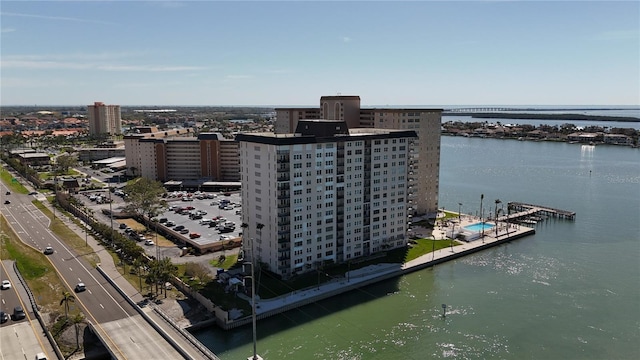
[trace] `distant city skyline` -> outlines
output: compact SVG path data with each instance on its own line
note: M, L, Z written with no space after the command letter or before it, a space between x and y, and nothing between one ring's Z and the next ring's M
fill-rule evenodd
M98 101L125 106L315 106L320 95L360 95L363 107L417 105L640 105L640 3L636 1L428 1L392 2L374 1L252 1L109 1L105 2L29 1L1 1L0 105L88 105Z

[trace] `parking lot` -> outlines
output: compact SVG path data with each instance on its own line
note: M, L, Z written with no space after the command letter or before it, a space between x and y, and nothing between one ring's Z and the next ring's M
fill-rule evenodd
M242 221L240 205L241 201L239 193L228 193L228 197L221 193L203 193L201 197L191 193L190 201L182 201L183 197L171 196L174 192L168 192L169 196L165 198L168 207L174 210L167 210L156 217L163 220L159 225L171 236L183 242L191 243L198 247L205 247L222 240L238 238L242 230L241 225ZM101 214L101 210L112 208L115 213L123 211L125 203L120 196L111 194L112 205L108 203L109 196L107 190L87 192L82 200L93 209L97 215L107 221L108 216ZM233 223L235 227L220 232L216 226L211 226L205 222L216 218L222 218L222 223ZM219 202L223 199L231 204L226 210L219 207ZM97 196L102 195L103 202L98 204L98 200L90 200L91 195ZM150 252L154 252L151 245L145 246L144 241L139 244ZM124 229L118 229L118 222L114 219L114 227L124 234ZM189 215L201 212L202 218ZM166 222L172 222L175 226L167 227ZM176 212L177 209L185 209L190 208L180 212ZM184 227L181 233L175 229L180 229Z
M181 236L184 240L201 245L208 245L222 240L231 239L239 237L242 231L241 224L241 209L240 205L241 201L239 193L230 193L226 196L220 193L206 193L204 198L196 198L197 195L190 196L191 201L184 201L182 197L166 197L167 204L172 210L167 210L157 218L161 220L161 225L173 230L173 236ZM216 225L225 223L235 225L232 229L229 226L228 230L220 231L217 226L213 226L208 222L214 219L217 219ZM228 201L230 205L226 206L227 209L221 209L219 205L220 201ZM166 226L168 221L176 225L169 227ZM178 234L175 228L182 229L182 233ZM201 236L195 237L194 233Z

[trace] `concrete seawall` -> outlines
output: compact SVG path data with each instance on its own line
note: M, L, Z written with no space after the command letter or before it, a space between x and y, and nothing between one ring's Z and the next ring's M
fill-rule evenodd
M506 235L500 234L496 237L486 233L484 238L467 243L463 243L454 247L441 249L421 256L404 264L378 264L349 272L349 276L322 284L319 286L296 291L276 298L256 300L256 316L257 320L263 319L306 305L385 280L401 276L496 246L530 235L535 234L535 229L527 227L521 227ZM227 321L218 321L217 324L226 330L249 324L253 321L251 315L239 319ZM202 323L188 329L195 330L202 327ZM250 301L248 297L238 294L246 298Z

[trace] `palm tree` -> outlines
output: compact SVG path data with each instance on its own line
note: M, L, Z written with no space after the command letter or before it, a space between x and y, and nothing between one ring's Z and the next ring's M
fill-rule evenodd
M78 324L80 324L84 319L84 315L81 313L77 313L72 319L73 324L74 324L76 336L76 345L78 349L80 348L79 339L79 328Z
M142 277L144 262L142 259L142 256L139 256L134 259L132 266L136 274L139 278L139 284L140 290L142 293Z
M63 297L60 303L61 307L64 303L65 309L65 319L68 320L69 303L71 302L75 302L75 297L70 293L66 291L62 292Z

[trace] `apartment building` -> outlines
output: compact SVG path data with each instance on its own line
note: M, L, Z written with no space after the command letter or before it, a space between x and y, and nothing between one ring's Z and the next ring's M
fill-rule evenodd
M152 131L145 131L130 135L124 137L128 174L136 175L163 182L170 181L202 181L237 182L240 178L240 167L238 161L238 143L231 139L225 139L220 133L201 133L196 137L187 129L176 129L168 131L158 131L152 128Z
M317 119L340 120L345 121L350 128L374 128L415 130L418 135L418 141L414 142L410 154L410 178L412 194L409 198L411 205L410 212L415 215L427 215L431 217L436 217L438 206L439 183L440 129L442 109L410 108L361 108L360 96L324 96L320 98L320 106L316 108L275 108L277 116L274 131L279 134L292 133L300 120Z
M408 217L409 156L411 147L417 136L414 130L362 128L349 128L345 120L306 120L298 119L295 133L284 134L268 133L239 133L235 139L239 142L242 183L243 221L250 226L243 230L245 255L268 265L270 270L286 278L319 268L328 263L341 263L405 245Z
M102 102L94 102L94 105L88 105L87 116L88 114L89 133L92 135L104 134L113 135L122 133L122 129L121 110L119 105L106 105Z

